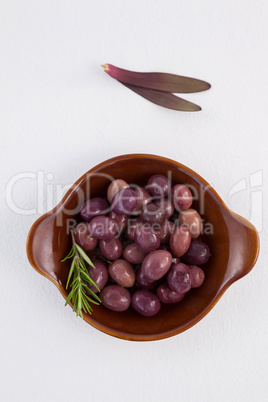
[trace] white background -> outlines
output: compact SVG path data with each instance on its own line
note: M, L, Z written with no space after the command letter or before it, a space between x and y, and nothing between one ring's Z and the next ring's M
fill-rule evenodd
M266 0L188 1L138 1L2 0L0 9L1 49L0 79L1 83L1 209L0 350L1 356L0 401L56 401L156 401L247 402L267 400L268 351L267 220L267 141L268 77L267 70L268 4ZM192 168L212 184L223 199L234 210L254 223L260 231L262 248L258 262L251 273L231 286L212 311L198 324L182 334L162 341L142 343L123 341L101 333L74 315L54 285L32 269L26 258L25 243L28 231L38 216L56 204L61 195L60 189L69 186L91 167L112 156L135 152L159 154L179 161ZM187 94L185 98L201 105L203 110L197 113L177 112L158 107L136 95L105 74L100 66L106 62L137 71L162 71L205 79L213 85L210 91L197 94ZM21 209L39 208L39 212L23 215L13 212L5 201L5 189L13 176L26 171L34 175L39 171L45 182L40 187L38 204L37 179L19 180L13 188L13 201ZM258 187L250 188L249 177L257 171L263 172L263 180ZM248 188L228 198L233 187L244 180Z

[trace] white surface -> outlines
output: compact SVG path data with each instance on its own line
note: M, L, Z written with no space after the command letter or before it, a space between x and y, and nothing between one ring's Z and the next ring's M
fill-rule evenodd
M268 83L267 66L268 8L267 1L148 1L18 1L1 1L0 20L2 42L1 47L1 257L0 303L1 321L0 399L4 402L30 401L156 401L247 402L267 400L268 349L267 228L267 133ZM232 209L262 228L260 235L262 247L259 259L253 271L230 288L208 316L191 329L178 336L162 341L147 343L126 342L103 334L75 317L70 308L64 307L64 301L56 287L31 268L26 258L25 242L30 226L40 214L20 215L10 210L4 199L5 188L12 176L22 172L45 172L44 196L40 196L45 211L56 205L55 186L68 186L94 165L112 156L133 152L155 153L180 161L195 170L211 183L226 202L233 187L238 183L249 183L250 175L261 170L265 181L257 187L235 193L229 203ZM203 107L200 113L180 113L161 108L144 100L104 74L100 65L106 62L138 71L163 71L196 77L210 81L213 88L208 92L184 96ZM28 209L37 207L37 180L23 179L14 186L13 200L21 208ZM262 214L261 200L262 192L264 209Z

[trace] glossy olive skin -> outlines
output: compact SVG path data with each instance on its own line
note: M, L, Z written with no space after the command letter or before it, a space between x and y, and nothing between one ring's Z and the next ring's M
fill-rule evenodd
M107 240L112 238L117 234L117 230L118 226L116 221L113 219L109 217L105 216L97 216L90 221L89 226L89 232L90 234L93 238Z
M84 250L89 251L93 250L97 247L98 243L98 239L96 239L90 236L89 232L88 223L86 222L81 222L76 226L75 231L75 240Z
M114 237L114 238L106 240L100 240L99 243L99 248L103 256L109 260L114 260L119 259L121 255L123 250L122 243L119 238Z
M200 234L202 230L202 221L201 217L197 211L191 208L184 211L181 211L178 217L179 226L183 226L189 229L192 238L197 238Z
M142 187L139 187L133 190L136 192L137 198L137 207L142 207L140 206L145 205L151 202L152 201L152 197L151 196L146 189Z
M123 259L117 259L109 266L108 270L109 274L114 281L119 285L124 287L129 288L133 286L135 282L135 273L134 269L131 264Z
M165 219L169 219L172 215L174 211L174 207L172 203L169 199L164 198L155 201L154 204L161 208L162 212L163 211Z
M127 182L121 179L115 179L117 180L113 180L108 187L107 192L107 198L109 202L110 203L111 203L113 198L116 193L125 188L129 188L129 186Z
M190 246L191 240L191 234L189 230L189 229L182 227L176 227L170 237L169 243L172 254L175 257L180 257L184 255Z
M183 262L190 265L197 265L197 266L205 264L208 260L210 256L210 250L208 246L208 245L199 240L193 240L190 245L189 248L182 258Z
M180 263L178 264L172 265L171 269L170 270L167 275L167 283L170 289L178 293L184 293L190 290L191 288L192 279L192 275L190 270L187 265L183 264L184 263Z
M134 293L132 297L131 304L132 308L140 314L147 317L153 316L157 314L160 310L161 308L161 303L158 297L150 291L148 290L139 290Z
M172 256L168 251L162 250L157 250L150 252L145 258L142 263L141 269L144 276L151 280L155 281L160 279L161 278L166 274L170 267L172 262Z
M154 174L156 175L151 176L148 181L147 184L147 188L150 193L154 196L158 196L157 197L161 196L163 197L168 195L170 191L171 187L170 182L166 176L158 174Z
M137 270L136 275L136 281L139 287L143 289L147 289L148 290L153 288L157 285L158 281L152 280L151 280L144 275L142 271L141 267Z
M171 304L176 303L182 300L185 295L185 293L178 293L170 289L167 283L165 281L164 283L160 284L157 289L157 295L161 302L165 304Z
M135 235L137 228L143 224L142 220L138 218L137 219L133 219L128 221L128 225L126 229L127 233L127 235L129 239L134 241Z
M134 189L135 194L136 192L137 198L137 204L135 208L131 213L131 215L139 216L141 214L143 206L149 203L151 203L152 199L151 195L149 194L145 188L141 187L138 187Z
M156 230L159 236L161 244L168 244L170 239L170 237L173 232L175 228L175 224L173 222L166 220L160 227L158 230Z
M129 308L131 301L131 296L130 292L126 289L118 285L109 285L104 288L101 292L99 296L101 300L103 305L107 308L111 310L119 312L127 310Z
M109 206L106 200L102 198L98 197L96 197L88 200L84 203L81 209L80 214L82 218L86 221L90 221L96 216L102 215L106 215L109 211Z
M151 204L144 205L141 212L141 219L145 222L151 224L157 223L161 224L164 222L165 218L163 210L157 205L154 203L149 203Z
M193 199L192 194L190 190L187 186L180 184L176 184L178 185L173 186L171 192L171 199L174 206L175 210L179 211L188 209L191 207Z
M137 196L134 190L133 190L129 188L124 188L115 194L112 200L111 207L113 212L117 214L122 215L131 213L137 205Z
M160 243L160 239L158 235L154 229L147 224L143 224L145 225L138 226L135 231L135 235L134 238L135 242L141 250L145 253L155 250L159 247Z
M146 253L144 253L140 250L136 244L137 243L132 243L124 247L123 254L123 258L127 261L132 264L138 264L142 263L142 262L146 256Z
M109 216L109 217L113 219L117 222L118 228L117 230L119 234L120 233L127 227L128 223L129 216L127 214L121 215L119 215L112 211L110 211Z
M188 268L190 269L192 276L192 280L191 287L194 288L200 287L203 283L205 279L205 274L203 270L199 267L194 265L189 265Z
M95 262L94 264L95 268L94 268L90 266L87 267L89 274L91 278L96 284L99 287L100 291L103 289L106 284L108 280L108 271L105 265L101 262ZM98 289L93 285L89 286L89 287L94 293L98 293Z

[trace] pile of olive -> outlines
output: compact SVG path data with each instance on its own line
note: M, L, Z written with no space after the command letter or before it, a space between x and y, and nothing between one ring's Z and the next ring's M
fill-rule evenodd
M161 302L167 304L179 302L190 289L201 286L205 277L204 271L198 266L206 263L210 255L209 247L198 238L202 230L202 221L198 212L191 208L193 198L190 189L182 184L177 184L172 187L167 177L157 174L149 178L146 187L131 186L123 180L119 179L112 181L107 190L107 200L103 198L92 198L86 201L81 209L82 222L77 225L75 232L76 241L87 251L97 250L99 258L94 264L96 268L88 267L89 273L101 291L100 297L104 306L115 311L124 311L130 307L145 316L152 316L158 313L161 307ZM97 292L97 288L92 285L91 290Z

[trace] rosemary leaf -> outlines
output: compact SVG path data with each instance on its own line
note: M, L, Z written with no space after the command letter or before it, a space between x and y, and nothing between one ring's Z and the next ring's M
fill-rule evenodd
M71 300L74 292L72 291L71 291L68 296L66 300L66 301L65 305L69 304L69 303Z
M75 257L72 261L69 273L67 282L66 287L67 290L69 283L70 280L76 265L76 260Z
M91 293L92 291L87 284L86 285L84 282L83 287L85 287L87 291ZM89 286L94 286L98 291L99 293L100 291L100 290L96 283L92 281L93 282L92 285Z
M89 265L93 267L94 269L95 267L94 265L88 256L82 248L77 244L75 244L76 249L83 258L87 263Z
M71 235L73 244L72 248L66 257L62 260L62 262L72 258L71 264L67 279L66 288L71 287L70 293L66 299L65 306L71 302L72 302L73 306L73 311L76 312L76 316L79 316L83 318L83 312L91 314L93 310L89 303L92 303L98 306L101 302L100 298L88 287L94 285L99 292L100 290L99 288L90 276L87 268L86 263L92 267L95 268L93 263L85 252L75 241L73 230L71 228Z
M90 297L86 296L87 300L96 305L99 305L101 303L94 301L96 300L91 299Z
M93 311L87 300L84 300L84 306L88 313L91 314L92 310Z
M101 301L97 295L96 296L96 292L95 294L91 289L87 288L87 290L86 288L87 292L88 293L101 303ZM86 293L86 298L87 296L87 295Z
M75 250L73 246L72 248L68 255L63 259L62 258L61 262L67 261L65 260L72 258L74 256Z

